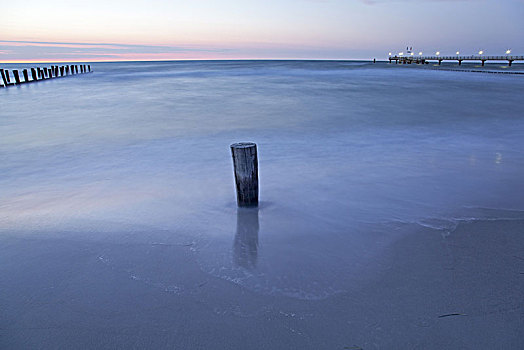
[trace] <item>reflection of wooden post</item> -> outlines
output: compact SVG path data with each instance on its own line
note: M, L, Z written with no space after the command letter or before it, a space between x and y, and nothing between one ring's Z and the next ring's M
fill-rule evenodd
M230 145L233 159L237 196L237 204L241 207L249 207L258 206L258 169L257 148L255 143L249 142L243 142Z
M259 219L258 208L237 208L237 228L234 243L234 262L239 266L247 268L255 268L257 263L258 249Z
M15 82L16 84L20 84L21 83L20 80L19 74L18 70L13 70L13 73L15 78Z

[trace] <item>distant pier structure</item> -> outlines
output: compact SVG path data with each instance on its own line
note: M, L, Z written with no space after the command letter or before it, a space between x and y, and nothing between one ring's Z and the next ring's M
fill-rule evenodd
M439 66L443 61L458 61L458 64L461 65L463 61L474 61L481 62L483 67L486 61L507 61L510 67L514 61L524 61L524 56L512 55L489 56L480 54L478 55L463 56L459 55L449 56L440 56L438 53L432 56L414 55L414 53L409 53L408 55L404 55L400 54L392 56L390 53L389 59L389 63L395 62L397 64L426 64L430 61L438 62Z

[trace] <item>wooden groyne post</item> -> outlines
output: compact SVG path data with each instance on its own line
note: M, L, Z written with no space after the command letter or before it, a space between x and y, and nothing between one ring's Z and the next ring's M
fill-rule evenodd
M259 185L258 184L258 168L257 147L255 143L251 142L239 142L230 145L233 160L237 197L237 203L239 207L254 207L258 206Z
M29 78L27 69L23 69L24 82L26 83L29 82Z
M13 70L13 72L15 80L15 84L21 84L21 83L18 70Z
M68 76L71 70L71 74L78 73L78 65L72 65L62 66L54 65L49 67L41 67L22 69L23 79L21 81L19 70L13 70L15 82L11 84L9 72L7 69L0 69L0 77L1 75L0 88L34 82L41 80ZM92 73L90 65L80 65L81 73ZM29 69L31 72L31 79L29 76Z

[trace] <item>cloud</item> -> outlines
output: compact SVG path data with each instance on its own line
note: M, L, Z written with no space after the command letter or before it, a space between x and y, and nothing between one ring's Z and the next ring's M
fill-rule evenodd
M150 45L107 43L52 42L44 41L12 41L0 40L0 52L2 61L21 61L25 60L40 61L61 60L59 61L70 60L80 61L85 60L116 60L142 58L150 57L152 59L172 59L194 57L199 57L203 55L218 54L231 51L231 49L193 46L157 45Z

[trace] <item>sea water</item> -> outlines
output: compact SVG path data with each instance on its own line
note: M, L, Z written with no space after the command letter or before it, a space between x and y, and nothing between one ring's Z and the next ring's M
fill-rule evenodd
M81 240L90 242L184 247L204 273L237 285L259 295L282 296L303 300L321 300L346 291L373 273L370 265L384 248L403 237L405 225L413 223L434 229L437 234L450 235L460 220L524 218L524 100L524 76L438 70L377 63L346 61L185 61L179 62L145 62L91 63L93 73L0 89L0 234L20 237ZM257 142L259 152L260 205L258 210L237 211L229 144L244 141ZM167 292L184 293L190 280L158 273L159 261L154 268L142 268L155 257L134 263L108 249L96 256L99 262ZM2 68L25 68L10 64Z

